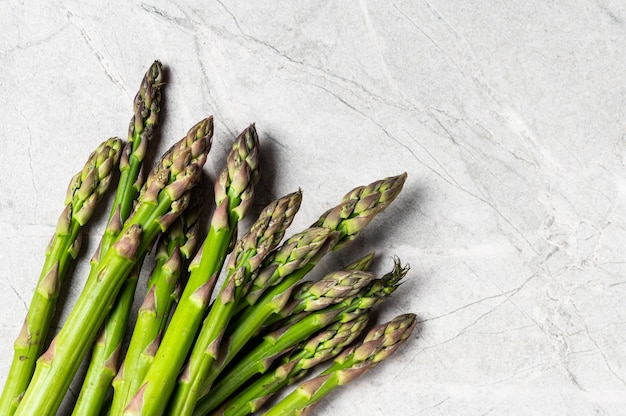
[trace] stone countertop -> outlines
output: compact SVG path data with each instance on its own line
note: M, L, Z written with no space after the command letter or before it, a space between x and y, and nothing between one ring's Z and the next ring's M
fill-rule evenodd
M183 135L192 124L211 113L216 119L214 146L205 170L208 180L215 179L234 135L255 121L262 145L261 176L256 209L277 196L302 188L305 200L291 229L302 230L353 187L407 171L408 178L401 197L347 249L330 257L317 272L329 271L372 249L378 254L375 272L387 271L395 254L412 266L406 282L377 313L379 322L409 311L419 315L418 331L393 358L321 402L316 415L620 415L626 404L626 77L626 7L621 1L541 2L314 1L298 7L295 2L165 1L39 1L27 8L22 2L7 0L0 14L0 251L3 255L0 264L0 383L4 382L12 356L12 342L18 334L43 261L44 251L61 210L68 180L100 141L115 134L125 139L135 93L146 67L157 58L167 67L161 130L156 144L159 153ZM62 304L69 307L79 292L89 265L79 262ZM106 212L103 208L88 231L82 254L87 259L97 244ZM65 308L55 323L58 327L67 313Z

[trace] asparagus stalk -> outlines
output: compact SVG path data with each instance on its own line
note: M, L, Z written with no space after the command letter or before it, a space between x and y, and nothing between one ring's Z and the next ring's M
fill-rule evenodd
M408 340L416 324L416 316L412 314L405 314L397 317L388 323L377 326L368 333L362 343L346 350L336 359L333 365L316 377L303 383L291 393L265 413L264 416L300 415L309 414L315 404L325 396L339 386L345 385L393 354L402 344Z
M264 373L269 369L274 360L288 352L296 345L327 326L337 322L347 322L368 311L375 305L393 293L398 286L400 281L407 273L409 267L404 267L396 260L393 270L382 278L371 281L367 286L361 289L359 294L311 313L297 321L268 335L249 353L240 359L221 376L219 381L203 399L199 400L196 406L197 414L205 414L216 408L255 374ZM353 272L367 274L367 272Z
M290 302L281 310L276 315L283 318L303 312L310 312L319 310L325 307L357 295L360 290L374 278L373 274L359 270L345 270L329 274L317 282L310 281L304 282L296 286L292 294Z
M152 139L160 110L162 75L162 66L159 61L155 61L144 76L139 90L134 99L134 113L129 125L128 139L120 169L120 179L107 227L99 249L106 252L130 214L135 200L143 182L143 163L147 149L148 143ZM141 257L123 286L116 302L108 317L94 346L87 373L78 399L72 415L83 415L88 416L98 413L104 402L106 394L113 378L117 372L118 359L134 297L137 282L143 261ZM98 259L94 258L93 267L97 265Z
M117 297L94 342L88 368L79 395L72 413L73 416L86 416L99 414L105 402L111 383L117 372L117 367L128 320L133 301L133 296L141 268L146 254L144 253L137 258Z
M344 196L342 203L323 214L313 226L321 226L339 231L340 235L337 243L332 249L337 250L343 247L356 238L360 233L373 219L379 213L383 211L393 202L400 192L407 178L407 173L378 180L368 185L355 188Z
M278 251L276 258L270 257L268 264L263 268L252 282L245 298L240 301L238 307L240 312L229 327L229 340L220 353L220 358L212 366L205 378L201 391L201 397L207 394L213 382L224 368L244 346L267 322L270 317L284 308L294 287L321 259L331 248L338 249L343 247L350 241L354 240L371 220L390 205L400 192L406 179L406 173L376 181L368 185L355 188L344 196L341 203L325 212L313 226L311 230L326 229L331 233L323 250L318 250L304 262L296 263L288 262L289 267L286 274L285 267L280 267L282 261L289 249L294 243L289 241ZM294 246L296 259L300 249Z
M225 280L203 324L184 371L180 379L167 413L181 416L191 414L197 399L198 390L205 374L217 357L221 340L238 301L252 274L256 273L261 264L262 259L277 246L298 210L301 202L301 192L296 192L285 196L269 204L262 212L248 234L236 243L235 251L231 256L230 266Z
M72 260L76 258L80 247L82 228L90 218L100 197L104 194L111 181L111 174L119 159L122 143L120 139L112 138L102 143L90 156L82 171L76 174L69 185L64 210L60 217L54 234L46 252L46 258L21 331L14 344L14 356L0 401L0 415L13 415L32 377L37 359L42 353L60 289Z
M353 289L351 297L355 294L354 291L359 289L352 287L353 283L360 288L369 281L366 276L373 278L371 274L363 276L364 278L360 279L356 278L355 282L350 283L349 279L342 281L348 285L341 287L342 275L347 275L351 271L359 271L366 272L370 267L374 258L374 253L372 252L364 256L345 266L343 272L337 272L329 275L316 283L309 281L301 283L295 287L288 302L285 307L268 318L259 333L269 332L292 323L300 319L311 311L315 310L314 305L324 306L324 291L333 290L331 291L344 290L346 295ZM338 278L332 278L335 274ZM339 294L336 299L340 299ZM309 288L312 288L312 294Z
M177 218L187 205L191 188L198 182L209 147L212 130L212 119L208 118L195 125L182 140L173 146L161 159L144 184L133 213L112 245L99 259L98 266L92 270L85 286L66 322L48 349L38 360L33 378L16 413L18 415L51 415L56 412L80 364L96 335L123 284L136 262L152 245L158 233L164 231Z
M235 234L238 222L244 218L252 204L255 183L258 179L258 139L254 125L250 125L235 141L228 157L227 164L215 185L215 194L216 210L213 215L208 235L203 245L190 266L190 276L154 359L143 380L139 390L126 408L124 413L129 415L140 414L158 415L164 413L168 398L174 389L177 376L182 368L207 309L212 291L226 256L228 248Z
M359 336L366 325L368 320L368 314L363 314L352 320L345 323L339 322L328 327L294 349L288 357L284 358L279 366L275 367L255 380L243 390L235 395L213 414L221 416L243 416L258 411L265 402L274 395L277 391L285 386L293 384L306 375L310 369L319 364L335 357L339 354Z
M134 112L129 124L128 138L120 162L120 176L117 189L108 222L99 249L91 262L97 262L101 252L105 253L121 231L122 226L132 211L134 203L143 184L143 161L146 155L149 141L152 140L160 111L161 94L160 89L163 83L163 77L162 64L156 60L150 67L144 76L140 88L135 97L133 106Z
M376 181L366 186L357 187L344 196L341 203L325 212L312 227L323 227L335 232L336 236L330 247L334 250L342 249L348 243L356 238L360 233L373 219L379 213L388 207L400 192L406 179L406 173L398 176L390 177ZM272 274L270 269L259 275L252 283L245 300L248 305L254 305L268 288L274 286L283 281ZM314 261L308 263L303 275L312 269L325 253L323 253ZM291 276L287 280L293 285L299 281L301 276L295 276L291 280Z
M174 293L180 279L184 265L190 258L195 249L199 231L199 223L200 205L196 203L195 207L188 208L183 214L167 231L160 240L157 247L155 268L148 282L147 293L142 304L139 309L137 318L123 364L112 382L114 393L111 408L111 414L118 414L122 412L130 399L137 391L140 383L153 359L159 344L161 335L175 299Z
M333 237L327 228L312 227L291 237L265 259L260 274L270 270L275 279L279 279L298 271L320 253L326 251ZM227 364L243 347L250 338L257 334L266 319L261 317L258 322L254 322L250 319L241 319L241 313L232 318L227 327L225 337L221 344L218 359L213 362L208 373L204 377L202 384L202 395L206 394L212 383Z

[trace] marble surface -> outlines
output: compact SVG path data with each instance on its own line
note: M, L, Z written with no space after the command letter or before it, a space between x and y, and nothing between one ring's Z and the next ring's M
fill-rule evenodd
M626 168L626 6L618 0L500 2L356 1L270 2L198 1L180 0L87 2L73 0L24 2L8 0L0 5L0 254L0 383L4 382L17 335L62 204L68 180L99 141L115 134L125 138L133 97L144 71L155 58L168 67L158 151L166 149L195 122L212 113L217 121L214 145L205 173L214 179L234 135L254 120L262 142L262 177L256 206L301 187L305 201L292 229L303 229L353 187L406 171L409 175L403 194L347 251L338 253L320 266L320 274L372 249L378 253L377 273L388 270L393 254L412 265L408 280L378 314L380 321L404 312L418 313L420 325L412 339L393 358L325 400L316 411L321 415L618 415L626 413ZM88 266L81 262L62 302L68 307L79 292ZM88 231L83 253L87 258L95 248L105 214Z

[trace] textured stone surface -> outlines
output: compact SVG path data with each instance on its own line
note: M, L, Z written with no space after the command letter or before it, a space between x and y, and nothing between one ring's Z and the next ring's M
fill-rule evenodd
M17 336L72 174L100 141L115 134L125 138L133 97L145 70L155 58L167 66L161 134L157 135L159 151L168 147L199 119L213 113L216 123L214 147L205 170L210 180L220 168L233 136L254 121L262 141L261 178L256 209L275 197L302 187L305 198L292 230L302 229L353 187L406 171L410 175L401 197L348 249L320 266L324 272L373 249L380 255L374 269L386 272L394 254L413 265L408 280L378 315L381 320L409 311L420 315L419 333L392 359L322 402L316 414L369 415L560 415L622 414L626 402L626 227L626 57L626 9L622 1L531 2L315 1L296 7L296 2L168 1L39 1L27 8L22 2L7 0L0 14L0 249L0 309L0 383L4 380L10 361L12 340ZM87 258L93 253L107 211L101 208L82 252ZM67 308L79 291L88 267L80 262L63 302Z

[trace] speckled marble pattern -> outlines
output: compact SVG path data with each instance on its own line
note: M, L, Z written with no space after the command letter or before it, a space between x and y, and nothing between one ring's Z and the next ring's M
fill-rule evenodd
M62 204L68 180L99 141L114 134L125 138L133 97L145 69L156 58L168 67L158 151L168 147L198 120L211 113L216 121L214 147L205 171L214 179L234 135L254 120L262 142L262 178L256 206L301 187L304 203L292 229L304 228L352 187L406 171L409 175L403 195L348 250L332 256L317 272L327 271L370 249L379 253L378 272L387 271L395 254L412 265L408 280L379 313L380 321L405 311L419 314L419 332L391 359L321 403L317 415L618 415L626 413L626 168L626 8L623 2L607 0L541 2L315 1L300 5L295 2L173 1L35 1L30 4L9 0L0 5L0 254L0 341L0 382L4 382L17 335ZM78 293L89 266L80 262L62 304L69 306ZM83 253L87 258L95 248L106 210L98 213L99 222L88 229Z

